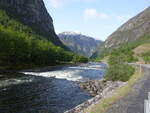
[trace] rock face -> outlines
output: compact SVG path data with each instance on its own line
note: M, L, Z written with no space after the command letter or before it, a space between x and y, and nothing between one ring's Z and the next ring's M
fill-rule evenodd
M105 40L104 46L107 48L119 45L120 44L128 42L137 40L138 39L146 33L150 32L150 7L146 9L142 12L136 16L132 18L127 22L119 28L114 33L110 35L106 41Z
M58 34L58 36L65 46L66 45L71 50L76 53L81 55L89 57L94 53L96 49L102 42L103 41L95 40L94 38L87 36L77 33L73 32L65 32Z
M43 0L0 0L0 9L2 9L6 11L10 16L18 20L22 23L29 26L30 27L36 32L44 37L50 41L52 41L54 44L62 47L65 48L55 33L53 25L53 21L51 17L48 13L45 7Z

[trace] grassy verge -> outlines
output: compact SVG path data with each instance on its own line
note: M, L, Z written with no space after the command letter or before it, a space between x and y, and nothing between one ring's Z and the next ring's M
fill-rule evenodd
M141 63L150 63L150 43L145 43L135 48L133 51L135 55L138 59L138 62Z
M96 104L91 106L87 109L86 108L85 113L103 113L108 109L111 104L112 104L126 95L132 88L132 87L138 79L142 77L143 73L142 75L142 72L140 72L140 69L136 68L136 70L134 74L127 83L126 85L116 90L116 92L111 96L113 97L105 98L101 100Z

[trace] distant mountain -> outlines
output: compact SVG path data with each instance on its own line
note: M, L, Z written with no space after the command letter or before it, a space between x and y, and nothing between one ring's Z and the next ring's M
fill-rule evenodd
M103 41L96 40L93 38L89 36L83 35L79 33L71 32L63 32L59 34L58 35L58 36L65 46L66 45L68 47L74 52L81 55L89 57L94 53L96 49L102 42Z
M136 16L132 18L120 27L113 33L110 35L104 43L103 45L99 46L96 52L93 56L98 56L100 54L102 49L107 48L113 48L119 46L119 45L124 44L129 42L133 42L142 38L143 38L144 35L150 34L150 7L148 7L148 8L144 10L144 11L140 13Z
M53 21L51 17L47 11L44 4L43 0L0 0L0 9L2 9L6 11L9 15L11 17L12 17L18 21L19 21L24 24L29 26L30 27L37 33L41 35L48 40L52 42L56 45L60 46L64 48L66 48L61 42L55 33L53 25Z

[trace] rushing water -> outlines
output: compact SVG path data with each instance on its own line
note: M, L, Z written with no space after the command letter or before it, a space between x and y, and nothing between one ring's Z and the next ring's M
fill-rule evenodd
M105 66L104 64L96 63L89 63L84 65L76 66L66 66L62 68L56 70L44 72L23 72L27 75L20 74L22 73L18 74L0 75L0 113L62 113L67 110L68 110L92 97L82 89L80 89L80 88L76 81L83 81L91 79L99 79L102 77L105 70Z

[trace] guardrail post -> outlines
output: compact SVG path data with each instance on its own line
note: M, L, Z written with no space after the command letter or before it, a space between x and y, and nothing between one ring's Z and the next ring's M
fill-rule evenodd
M142 72L142 65L140 63L140 76Z
M150 91L148 94L148 100L145 100L144 103L144 113L150 113Z

